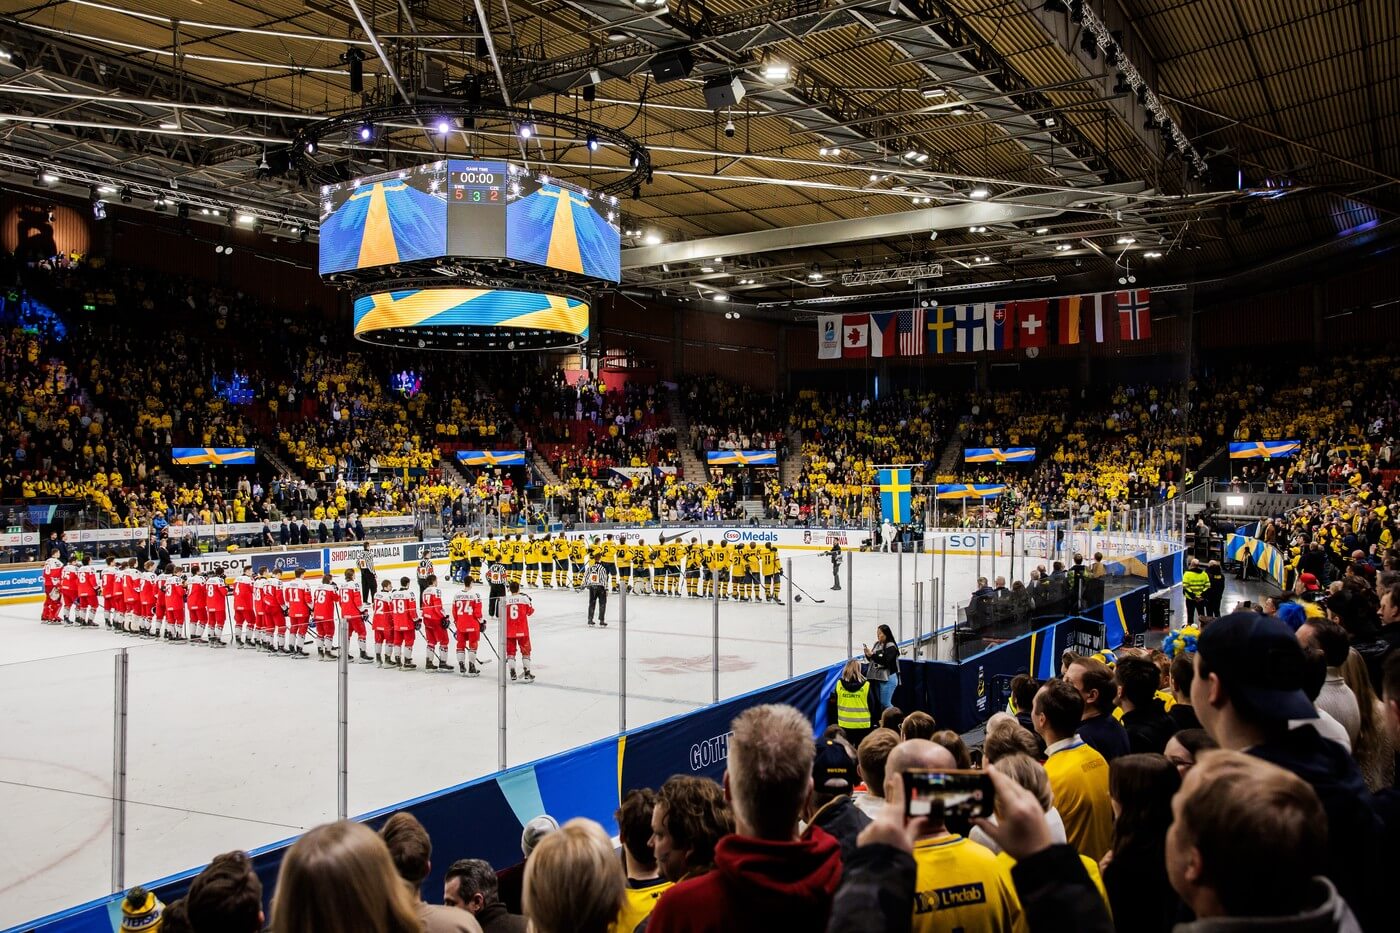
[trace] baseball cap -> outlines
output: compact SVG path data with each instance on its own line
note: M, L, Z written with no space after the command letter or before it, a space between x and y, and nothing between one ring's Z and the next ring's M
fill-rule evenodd
M522 853L527 857L545 836L559 829L559 824L553 817L546 814L531 819L525 826L522 833L521 842Z
M1197 652L1202 669L1218 676L1233 703L1247 719L1258 721L1313 719L1318 715L1303 689L1307 676L1303 651L1294 633L1285 622L1249 611L1231 613L1208 624L1197 639Z
M1305 589L1311 591L1316 591L1320 589L1320 584L1316 575L1309 573L1302 573L1299 579Z
M857 783L855 762L847 746L834 740L826 740L817 744L813 767L813 778L814 788L819 792L848 792ZM837 784L845 785L838 788Z

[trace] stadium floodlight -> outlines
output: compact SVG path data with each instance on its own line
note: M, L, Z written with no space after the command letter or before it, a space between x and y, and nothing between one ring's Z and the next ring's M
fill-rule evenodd
M357 137L362 142L368 142L372 140L374 135L374 130L372 125L366 123L359 126L357 133Z
M587 133L586 142L587 147L590 152L596 152L600 146L599 139L595 133Z
M984 185L978 184L969 191L969 198L981 200L990 197L990 190Z
M791 67L782 61L772 60L764 64L762 71L762 75L764 79L774 83L787 81L791 74Z
M447 135L451 129L451 121L446 117L440 117L436 122L435 126L436 132L440 135Z

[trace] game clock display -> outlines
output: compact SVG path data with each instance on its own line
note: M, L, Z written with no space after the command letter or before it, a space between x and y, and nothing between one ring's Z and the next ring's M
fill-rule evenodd
M448 214L447 255L478 258L503 259L507 257L507 224L506 205L510 175L508 165L503 162L453 160L445 162Z

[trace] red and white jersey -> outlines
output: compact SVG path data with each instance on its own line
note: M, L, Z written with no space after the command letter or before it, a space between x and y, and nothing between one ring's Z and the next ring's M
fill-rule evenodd
M297 578L283 585L282 589L285 603L290 614L300 616L310 615L312 596L310 585L303 579Z
M482 603L480 598L476 593L468 591L460 591L454 597L451 607L451 613L453 622L459 629L465 626L479 626L482 619Z
M392 616L397 627L406 628L411 626L417 619L417 604L412 594L405 590L392 593Z
M136 601L138 589L137 584L137 571L131 567L126 567L118 570L117 580L123 600L128 603Z
M205 604L205 595L204 578L200 573L196 572L189 575L190 589L188 604L190 609L194 611L204 610Z
M46 591L54 588L60 585L61 576L64 568L62 561L57 558L49 558L45 563L43 569L43 584Z
M381 590L375 594L373 602L374 624L380 627L387 627L392 625L393 619L393 593Z
M281 579L275 576L271 576L265 579L264 602L266 610L272 612L282 611L287 608L288 603L285 585Z
M213 573L205 577L200 588L203 596L205 611L216 616L227 616L227 587L226 580L220 573Z
M347 619L361 618L363 614L362 595L359 585L352 582L343 582L339 585L338 594L338 599L341 616Z
M60 573L60 586L62 590L70 592L76 592L78 579L77 574L77 565L70 563L63 566Z
M237 609L251 611L254 605L254 594L256 582L250 574L245 571L234 580L234 604Z
M334 621L339 600L339 590L334 584L319 583L312 588L314 618L318 621Z
M140 573L140 601L144 604L154 604L157 600L159 589L156 572L147 570Z
M106 565L100 571L101 594L110 600L118 594L118 578L119 572L115 565Z
M90 565L81 565L76 569L78 592L83 595L95 595L97 591L97 570Z
M506 638L529 638L529 618L534 612L532 601L526 593L518 593L505 596L501 601L506 627Z
M184 578L178 575L166 575L163 584L163 604L168 607L177 608L185 604L186 594L186 582Z
M446 618L441 593L437 586L433 585L425 588L421 596L422 618L426 623L439 624Z

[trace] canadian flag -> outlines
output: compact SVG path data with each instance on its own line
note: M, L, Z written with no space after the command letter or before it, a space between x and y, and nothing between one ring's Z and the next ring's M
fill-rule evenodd
M842 336L843 358L860 358L867 357L869 353L869 317L866 313L857 315L844 315L842 321Z

